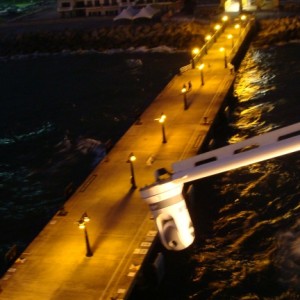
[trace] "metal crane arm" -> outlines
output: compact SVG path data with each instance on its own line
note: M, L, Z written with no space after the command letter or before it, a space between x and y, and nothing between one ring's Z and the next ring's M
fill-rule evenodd
M173 170L172 179L178 182L185 183L241 167L269 159L295 152L300 150L300 123L296 123L296 124L254 137L232 145L227 146L205 153L193 157L182 161L177 162L172 165Z
M170 250L181 250L186 248L191 245L194 239L194 230L188 210L184 199L182 195L182 188L185 183L258 162L295 152L300 150L300 123L295 124L254 137L241 142L204 153L182 161L177 162L172 164L173 173L164 172L170 175L168 179L162 179L157 175L161 173L162 169L156 171L156 181L152 184L141 189L140 192L142 197L148 205L155 219L161 240L164 246Z

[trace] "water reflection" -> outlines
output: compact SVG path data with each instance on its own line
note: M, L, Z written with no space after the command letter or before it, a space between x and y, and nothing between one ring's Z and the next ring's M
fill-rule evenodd
M299 282L300 250L300 223L299 219L300 207L299 203L300 189L299 178L300 156L298 152L284 157L252 165L209 178L196 184L196 198L198 202L206 201L203 194L209 197L210 228L204 231L197 227L199 244L193 249L194 253L192 260L196 265L190 289L190 299L299 299L300 295ZM282 126L290 124L297 118L295 113L298 103L291 98L282 96L282 77L286 78L284 84L288 85L294 78L287 68L283 70L278 67L278 57L285 56L291 51L297 52L296 48L283 50L283 48L268 51L251 48L240 68L235 85L235 93L238 103L229 125L228 143L235 143L255 135L261 134ZM203 210L204 205L197 204L196 222L209 212ZM289 86L298 95L299 89ZM294 66L292 59L284 62ZM295 116L290 119L281 116Z

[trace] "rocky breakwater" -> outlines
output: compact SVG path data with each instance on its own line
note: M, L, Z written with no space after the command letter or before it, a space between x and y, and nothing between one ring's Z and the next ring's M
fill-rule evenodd
M34 53L51 53L69 50L67 51L89 50L104 51L110 49L129 49L141 47L154 48L163 45L180 50L188 50L196 46L201 47L204 42L204 37L210 27L197 21L181 21L173 21L139 24L132 23L130 24L118 24L105 27L86 29L63 29L59 31L44 30L31 32L25 32L13 34L9 32L1 33L0 38L0 56L5 57L15 55Z
M289 17L270 19L260 20L259 25L260 23L260 28L258 36L257 43L261 46L270 46L277 43L288 42L294 40L300 40L300 16L295 16L293 17Z

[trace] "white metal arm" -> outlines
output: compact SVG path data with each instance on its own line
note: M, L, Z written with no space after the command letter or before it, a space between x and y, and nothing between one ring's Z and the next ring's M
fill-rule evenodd
M182 193L183 184L192 181L251 164L295 152L300 150L300 122L296 124L254 137L238 143L207 152L179 162L173 163L172 168L172 173L165 172L161 169L156 171L156 182L141 189L141 195L148 205L155 219L160 236L162 242L167 249L174 250L181 250L191 245L194 239L194 229ZM169 174L170 176L166 179L159 178L161 173Z

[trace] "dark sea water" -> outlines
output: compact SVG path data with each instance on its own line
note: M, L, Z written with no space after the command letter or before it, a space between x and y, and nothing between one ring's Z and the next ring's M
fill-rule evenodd
M186 64L188 58L184 53L170 54L155 53L101 55L93 53L77 55L62 55L30 58L1 62L0 71L1 84L0 153L0 241L2 256L14 243L21 251L66 200L65 187L78 185L87 175L104 154L104 144L110 140L114 143L155 97L182 65ZM165 252L168 273L158 289L154 289L141 299L300 299L300 183L299 178L300 152L201 180L194 184L194 202L190 207L196 230L197 240L188 250L178 253ZM236 98L235 108L228 122L220 127L217 146L234 143L255 135L298 122L300 106L300 44L296 42L262 49L252 44L238 71L234 91Z
M22 252L26 246L49 220L63 205L65 201L72 192L88 175L105 154L108 148L116 142L145 109L162 89L178 71L180 67L189 61L186 53L126 53L102 54L91 52L68 53L53 55L44 55L20 56L0 61L1 94L0 127L0 270L5 270L10 263L4 257L8 250L15 245L18 252Z

